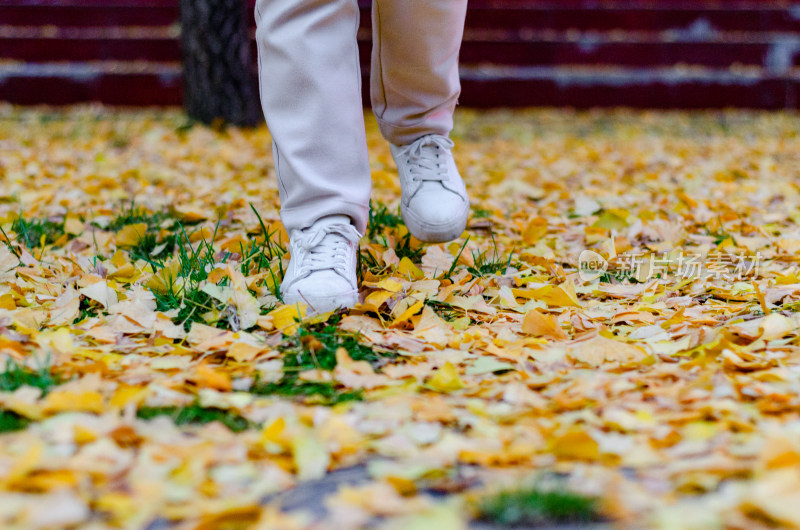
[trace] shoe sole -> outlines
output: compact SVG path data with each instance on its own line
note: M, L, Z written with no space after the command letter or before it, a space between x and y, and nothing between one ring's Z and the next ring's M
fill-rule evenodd
M297 295L284 295L283 300L286 305L293 305L299 303L305 304L307 308L306 316L312 316L325 313L339 309L345 309L354 307L358 301L358 290L349 292L323 296L315 296L304 293L300 293Z
M432 243L440 243L452 241L460 236L466 228L469 215L470 207L468 203L464 209L456 218L457 223L453 222L443 225L433 225L426 223L407 210L404 204L401 204L401 214L409 231L413 236L421 241Z

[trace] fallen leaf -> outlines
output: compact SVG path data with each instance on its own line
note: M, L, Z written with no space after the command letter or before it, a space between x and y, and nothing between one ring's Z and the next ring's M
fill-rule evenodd
M452 392L465 388L459 377L458 371L454 365L448 362L447 362L434 373L434 375L427 380L426 385L430 388L436 391L445 393Z
M568 347L567 353L568 357L578 362L584 363L594 367L599 366L606 362L619 362L624 363L641 362L646 359L647 353L641 348L635 345L608 338L598 335L591 339L574 342Z
M116 238L117 246L121 248L128 248L135 247L145 237L148 228L146 223L135 223L124 226L117 234Z
M536 309L531 309L525 316L522 323L522 332L538 337L545 337L557 340L564 340L568 339L567 335L558 324L556 320L552 316L544 314Z

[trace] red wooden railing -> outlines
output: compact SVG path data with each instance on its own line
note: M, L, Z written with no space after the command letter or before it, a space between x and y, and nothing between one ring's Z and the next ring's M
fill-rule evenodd
M461 103L473 106L516 105L567 105L576 106L615 105L690 108L732 106L767 108L797 108L800 101L800 1L717 0L471 0L461 54L463 91ZM0 99L22 104L97 101L113 104L144 105L180 104L181 82L177 0L0 0ZM364 74L369 66L369 1L362 4L362 27L359 37Z

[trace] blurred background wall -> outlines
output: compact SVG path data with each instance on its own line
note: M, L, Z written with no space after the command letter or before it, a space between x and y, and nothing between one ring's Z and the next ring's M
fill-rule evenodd
M616 105L659 108L750 107L776 109L800 106L800 1L714 0L470 0L462 57L462 106L565 105L579 107ZM0 100L23 104L62 104L91 101L125 105L180 105L182 100L179 0L0 0ZM359 0L362 10L360 40L364 79L369 74L369 1ZM248 18L252 27L252 0L248 0Z

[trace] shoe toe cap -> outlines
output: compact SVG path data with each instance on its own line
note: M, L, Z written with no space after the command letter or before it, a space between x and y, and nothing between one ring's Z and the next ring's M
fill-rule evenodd
M327 312L340 308L352 307L358 300L358 291L351 283L334 271L318 271L311 275L294 282L282 292L283 301L287 304L303 303L308 306L308 314L315 314Z
M335 296L350 293L353 289L349 282L339 274L331 270L325 270L316 272L307 277L294 282L286 291L283 295L297 295L301 294L308 297L313 297L322 295L327 296Z
M408 209L418 221L429 226L445 226L461 223L462 218L468 210L468 204L465 199L453 192L443 190L435 193L418 193L410 202Z
M448 190L442 189L434 193L418 193L407 205L403 205L403 215L406 225L411 233L418 239L429 242L444 242L457 238L465 229L469 211L469 203L466 198Z

